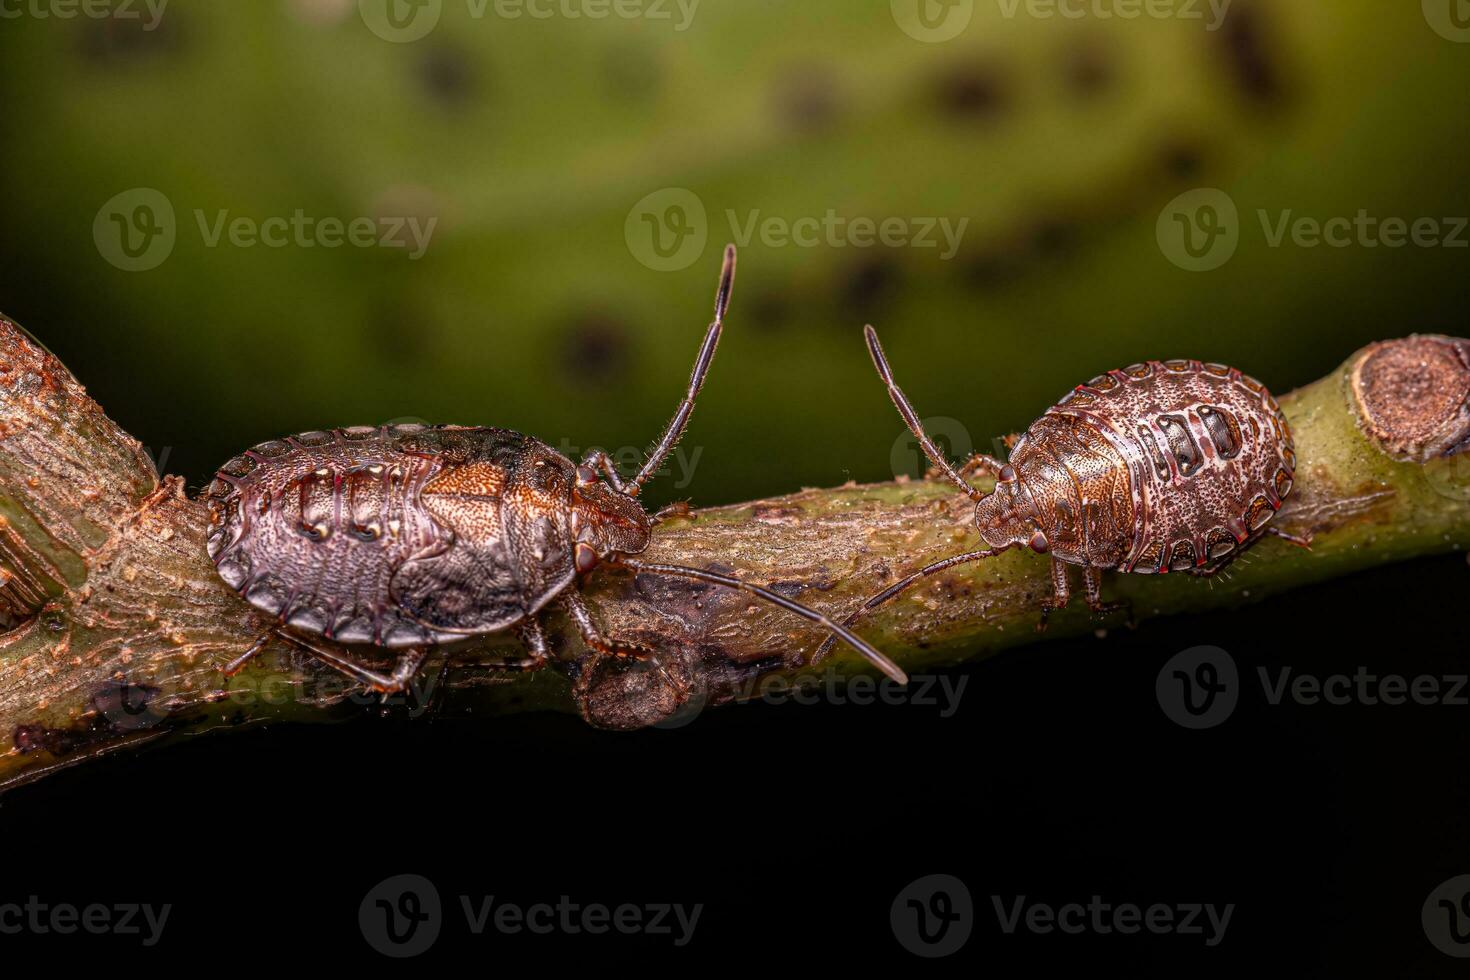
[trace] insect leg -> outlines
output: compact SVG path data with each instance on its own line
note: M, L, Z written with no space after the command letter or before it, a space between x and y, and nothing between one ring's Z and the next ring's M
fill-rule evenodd
M721 335L723 322L731 297L736 267L736 250L734 244L726 245L715 307L714 320L710 325L696 360L686 395L655 447L648 455L639 472L628 485L624 492L636 496L645 482L652 477L682 436L694 407L695 400L701 389Z
M896 383L874 328L869 324L863 330L873 362L895 406L927 456L940 473L958 486L972 499L978 500L986 494L968 485L967 481L941 453L924 430L917 413Z
M245 665L262 651L278 632L273 628L259 635L245 651L222 668L222 673L227 677L237 675Z
M615 640L605 637L595 623L585 601L575 589L567 589L560 601L577 627L585 644L598 655L641 659L652 656L656 652L647 646Z
M524 669L537 669L547 664L552 656L541 624L537 616L532 615L525 618L517 627L519 637L531 656L515 665Z
M497 659L477 656L479 648L473 647L462 652L459 656L446 658L446 668L492 671L521 670L529 671L543 668L555 660L538 617L532 616L524 619L514 627L518 638L526 649L529 655L520 659Z
M385 696L403 692L408 688L429 653L427 646L410 648L399 655L392 673L386 675L363 666L350 658L323 647L319 647L303 638L290 633L280 632L282 638L298 646L314 657Z
M1052 598L1043 602L1041 617L1037 624L1037 631L1042 632L1047 628L1049 616L1053 611L1064 608L1070 600L1070 587L1067 574L1067 567L1065 563L1053 557L1051 568L1051 575L1053 591Z
M600 470L613 488L622 493L626 493L627 491L620 475L611 460L603 450L595 449L588 452L582 460L582 464Z
M656 512L653 519L656 524L670 519L690 516L693 510L688 500L680 500L666 505Z
M917 571L870 598L856 611L843 620L843 627L851 627L859 618L887 602L921 579L954 566L998 555L1006 549L988 549L954 556L931 564ZM811 659L812 664L819 663L827 654L835 643L837 637L833 636L824 640Z
M1101 597L1102 577L1102 569L1095 566L1084 566L1083 575L1087 602L1090 609L1095 613L1101 615L1120 610L1128 610L1130 621L1132 617L1132 603L1126 600L1120 600L1109 602L1104 602Z
M980 453L976 453L959 468L959 474L966 478L978 472L985 472L990 475L998 478L1002 469L1005 464L992 456Z
M1269 524L1265 529L1265 533L1273 535L1299 547L1310 550L1313 537L1310 533L1306 535L1296 535Z
M1310 550L1312 539L1311 535L1301 536L1268 525L1252 534L1232 552L1202 567L1188 570L1190 574L1203 578L1212 578L1226 569L1262 537L1268 534L1278 537L1294 545Z
M648 563L620 556L617 563L634 571L688 578L740 590L754 595L802 618L822 626L856 650L893 680L906 685L909 677L894 662L842 625L819 612L769 590L735 578L691 567Z

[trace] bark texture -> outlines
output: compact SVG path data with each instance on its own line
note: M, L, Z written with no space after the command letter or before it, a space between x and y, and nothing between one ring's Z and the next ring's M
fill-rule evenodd
M739 591L604 568L590 580L586 594L609 634L655 646L661 655L647 663L602 663L582 700L571 693L582 649L574 631L554 617L547 626L562 666L530 675L474 666L508 653L501 638L469 644L431 660L415 690L385 707L330 669L277 641L233 679L219 670L272 625L219 580L205 552L206 514L175 476L160 478L139 444L113 423L53 356L16 325L0 318L0 620L0 786L14 785L67 764L173 733L273 721L314 721L382 711L578 711L594 725L623 729L678 719L681 711L755 695L772 677L789 683L824 633ZM1333 374L1279 399L1297 435L1298 479L1277 526L1314 538L1310 552L1269 538L1211 583L1188 576L1109 575L1104 596L1131 599L1136 619L1231 606L1362 568L1470 546L1470 341L1419 336L1376 344L1354 354ZM839 618L903 574L976 545L971 504L943 483L901 482L816 490L696 512L661 524L645 559L700 566L758 582ZM949 665L1038 639L1034 624L1051 584L1046 558L1015 551L933 576L860 623L859 629L912 673ZM1074 635L1099 628L1079 599L1052 619L1048 636ZM858 656L840 647L818 671L867 673Z

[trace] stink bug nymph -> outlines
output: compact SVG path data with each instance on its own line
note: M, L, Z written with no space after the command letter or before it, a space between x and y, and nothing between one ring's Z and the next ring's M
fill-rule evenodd
M1233 368L1190 360L1151 361L1107 372L1074 389L1036 420L1013 445L1008 463L978 453L958 469L937 449L893 376L875 330L869 325L864 331L871 358L898 411L935 468L975 502L974 522L985 547L930 564L868 600L845 624L884 603L927 575L1024 546L1051 558L1052 596L1042 603L1041 629L1052 611L1069 604L1068 565L1081 566L1088 606L1098 614L1127 606L1101 600L1102 570L1214 576L1268 532L1304 547L1310 542L1268 525L1293 486L1296 461L1290 428L1276 401L1263 385ZM998 480L989 494L972 486L966 477L983 470ZM816 654L819 659L831 645L825 641Z
M683 434L717 346L733 286L736 258L733 245L726 249L712 322L703 340L685 397L637 474L625 482L604 452L593 450L577 465L543 442L510 430L480 427L399 425L310 432L257 446L223 466L206 492L211 521L207 548L223 580L253 605L277 617L279 624L224 669L233 674L276 634L384 695L405 690L433 648L510 629L516 630L529 655L506 666L537 669L552 659L539 615L554 602L566 611L593 656L645 656L653 651L602 635L580 593L579 583L603 562L638 572L689 578L745 591L826 628L900 681L904 673L881 653L826 616L759 586L701 569L643 562L632 557L646 550L659 515L650 515L637 500L643 485L658 469ZM392 672L382 674L347 655L312 641L316 638L398 652Z

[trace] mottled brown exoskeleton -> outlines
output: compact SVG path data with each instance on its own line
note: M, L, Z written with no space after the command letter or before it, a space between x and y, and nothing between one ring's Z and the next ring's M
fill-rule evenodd
M1127 606L1101 599L1102 571L1215 575L1267 532L1306 547L1308 541L1267 526L1292 488L1296 462L1289 425L1272 395L1259 382L1228 366L1189 360L1151 361L1107 372L1074 389L1041 416L1012 444L1009 463L978 453L957 470L926 435L916 412L895 382L874 328L867 326L865 335L870 354L893 402L935 468L975 501L975 522L985 548L932 563L871 598L847 622L884 603L927 575L1024 545L1051 558L1053 596L1042 604L1041 629L1051 611L1065 607L1070 597L1067 565L1082 566L1088 607L1099 614ZM983 470L997 479L993 492L977 490L966 478Z
M648 563L631 558L647 549L658 515L649 515L637 499L643 484L656 472L685 429L718 343L733 287L736 251L726 250L712 324L704 337L684 400L637 474L625 483L605 453L594 449L578 466L536 438L498 428L404 425L311 432L262 444L224 465L206 493L211 518L207 549L224 581L257 607L278 618L280 624L225 668L236 672L276 634L385 695L405 689L431 651L441 645L507 630L517 630L530 656L503 666L532 669L552 659L539 617L548 604L559 603L595 656L643 656L653 651L603 636L579 593L578 583L603 562L640 572L684 577L743 590L825 627L891 675L903 673L877 650L818 612L758 586L700 569ZM339 652L311 641L317 638L399 652L392 673L380 673Z

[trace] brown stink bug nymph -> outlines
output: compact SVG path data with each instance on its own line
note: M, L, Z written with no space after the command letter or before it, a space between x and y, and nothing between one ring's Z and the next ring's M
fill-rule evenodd
M975 523L985 548L932 563L871 598L845 624L884 603L927 575L1024 545L1051 557L1052 596L1042 604L1041 629L1051 611L1067 606L1070 594L1067 565L1081 565L1088 605L1097 614L1127 606L1101 599L1102 570L1214 576L1267 532L1305 547L1309 542L1268 525L1292 487L1296 462L1289 425L1273 396L1259 382L1228 366L1189 360L1151 361L1107 372L1074 389L1036 420L1013 445L1008 464L978 453L957 470L924 432L917 414L895 381L874 328L864 330L871 357L899 412L936 469L975 501ZM988 493L973 487L966 478L982 470L997 478L995 489ZM831 646L824 641L817 659Z
M646 513L637 496L682 436L716 349L734 283L735 250L727 247L712 322L704 338L684 400L636 475L625 483L604 452L593 450L578 466L536 438L498 428L402 425L309 432L257 446L223 466L206 492L210 515L208 550L222 579L253 605L277 618L279 623L224 669L235 673L276 634L385 695L404 690L434 647L510 629L517 630L529 656L505 666L537 669L552 659L539 617L553 601L565 610L593 656L645 656L653 651L603 636L581 596L578 583L604 562L639 572L684 577L742 590L827 628L895 679L904 674L881 653L827 617L769 590L703 569L648 563L631 558L647 549L657 516ZM313 641L318 639L397 652L395 667L386 675L361 663L357 658Z

